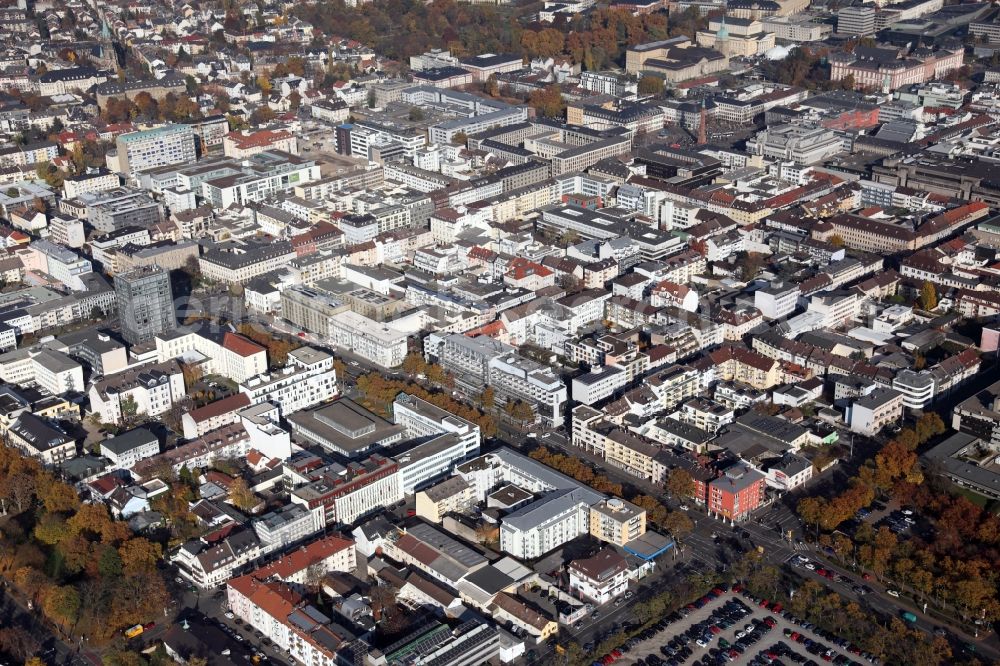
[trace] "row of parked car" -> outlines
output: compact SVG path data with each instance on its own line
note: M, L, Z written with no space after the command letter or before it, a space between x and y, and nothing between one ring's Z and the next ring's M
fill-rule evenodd
M740 591L747 597L759 605L782 617L787 621L802 628L842 649L863 659L870 664L877 666L881 663L878 657L863 651L857 646L846 639L837 636L811 623L797 618L789 611L783 610L780 604L772 603L765 599L760 599L743 590L738 586L734 586L734 591ZM802 633L787 628L784 633L786 637L804 646L807 652L817 656L824 661L835 663L839 666L862 666L860 662L854 661L836 652L826 644L810 639Z
M593 666L609 666L622 658L641 642L652 638L664 631L673 624L688 616L693 609L700 607L726 593L728 586L721 586L709 592L706 596L658 621L599 659L593 662ZM686 644L692 640L688 638L686 642L676 644L678 659L668 663L679 664L692 655L694 651ZM663 662L649 662L648 658L638 661L646 666L660 666Z

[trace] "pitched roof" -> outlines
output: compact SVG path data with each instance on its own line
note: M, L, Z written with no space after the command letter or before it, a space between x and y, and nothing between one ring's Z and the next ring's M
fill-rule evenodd
M226 332L223 339L223 347L243 357L249 357L261 352L266 353L266 349L243 336L232 332Z

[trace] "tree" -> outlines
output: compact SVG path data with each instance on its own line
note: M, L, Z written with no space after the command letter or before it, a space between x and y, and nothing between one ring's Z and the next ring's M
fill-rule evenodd
M931 282L925 280L921 288L920 299L920 304L923 310L932 311L937 308L938 300L937 293L935 285Z
M154 571L162 555L162 549L160 545L143 537L134 537L124 542L118 550L125 575L146 575Z
M468 141L468 136L465 132L459 131L452 136L451 143L457 145L466 145Z
M532 92L528 100L528 104L536 110L540 115L552 118L559 118L563 117L566 106L560 89L558 85L552 84L542 89Z
M236 477L229 487L229 498L236 507L244 511L251 511L259 502L257 498L249 488L245 480L241 477Z
M204 372L201 366L187 363L182 363L181 366L185 387L189 390L202 379Z
M272 89L272 85L270 79L266 75L262 74L257 77L257 84L261 91L264 98L267 98L271 93Z
M666 488L670 494L676 498L689 498L693 496L695 492L695 486L694 481L690 474L687 470L680 468L674 468L669 474L666 483Z
M416 352L411 352L406 355L402 364L402 370L409 375L415 376L427 373L427 364L421 355Z
M424 112L419 106L414 106L410 108L408 115L409 120L413 122L419 122L424 120L425 116Z
M137 416L138 412L138 406L134 397L130 395L127 395L120 400L120 408L122 419L127 423Z
M293 90L288 97L291 110L297 110L301 107L302 97L298 90Z
M483 391L480 397L480 402L485 409L493 409L495 402L495 391L492 386L487 386Z
M500 93L499 85L495 74L491 74L484 85L484 93L494 98L499 97Z
M78 617L80 608L80 600L76 588L70 585L54 587L47 593L43 602L43 610L48 617L65 627L70 627L75 623Z
M659 77L650 75L641 77L638 83L638 93L642 95L651 95L658 96L663 94L665 86L664 80Z
M838 234L835 234L829 238L829 243L835 247L840 248L845 247L845 242L842 236Z

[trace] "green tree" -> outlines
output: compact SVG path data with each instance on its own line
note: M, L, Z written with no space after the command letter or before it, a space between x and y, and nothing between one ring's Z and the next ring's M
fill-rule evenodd
M923 310L932 311L937 308L938 300L937 291L935 285L931 282L925 280L921 288L920 299L920 304Z
M410 108L408 115L409 120L413 122L419 122L424 120L425 116L424 112L419 106L414 106Z

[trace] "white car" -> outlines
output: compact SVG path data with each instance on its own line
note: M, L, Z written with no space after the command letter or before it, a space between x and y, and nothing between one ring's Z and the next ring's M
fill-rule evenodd
M898 598L900 595L898 591L894 590L888 590L887 589L886 594L892 597Z
M707 643L703 640L699 638L699 639L696 640L696 646L697 644L700 648L704 648L707 647Z
M235 615L231 612L226 612L224 616L228 619L234 619Z
M736 632L735 637L738 639L745 637L747 633L741 630Z
M804 564L805 568L809 570L815 570L815 568L816 568L814 564L810 562L808 562Z

